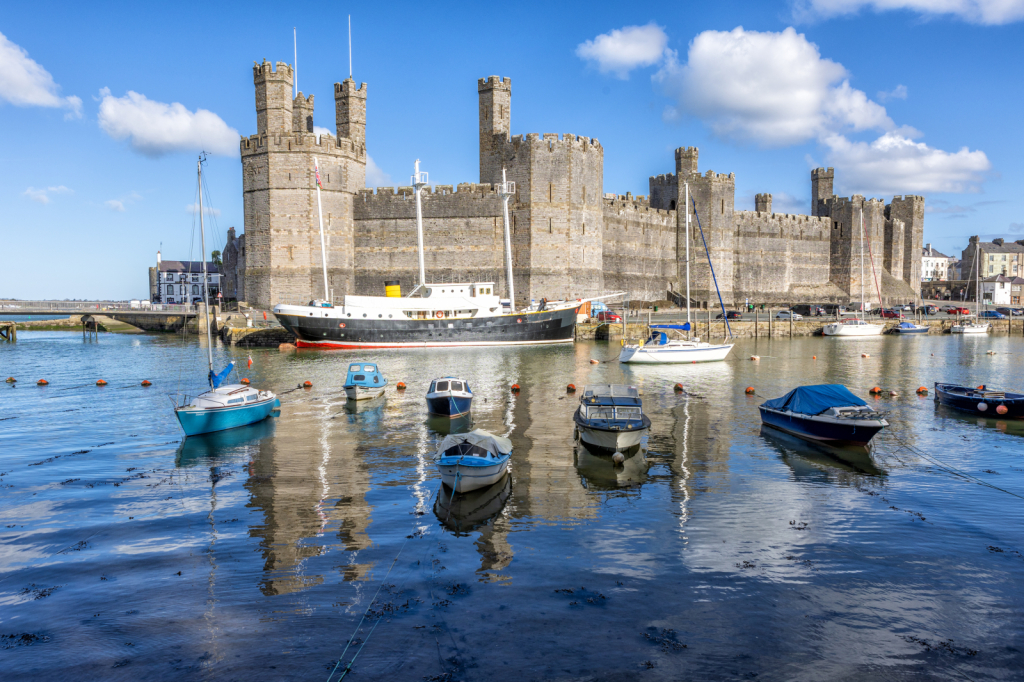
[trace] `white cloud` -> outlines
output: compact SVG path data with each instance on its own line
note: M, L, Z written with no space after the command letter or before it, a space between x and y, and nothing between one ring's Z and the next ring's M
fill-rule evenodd
M393 182L391 176L380 168L368 154L367 157L365 185L369 188L387 186L392 186Z
M121 212L125 212L125 207L123 201L111 199L104 202L105 206L114 211Z
M203 206L203 211L204 215L217 217L221 215L221 210L207 206ZM195 214L198 210L198 204L193 203L185 206L186 213Z
M73 192L63 184L58 186L52 186L45 188L38 189L33 187L28 187L23 193L23 195L41 204L48 204L51 200L50 194L63 194Z
M577 46L576 53L579 58L596 63L600 73L611 73L622 79L626 79L632 69L644 66L650 66L660 62L665 54L668 38L663 29L652 22L644 26L628 26L600 35Z
M992 166L983 150L970 151L965 147L956 152L947 152L913 140L896 132L889 132L870 143L852 141L841 135L832 135L822 140L829 149L828 163L837 168L837 175L843 186L854 192L880 195L911 193L946 192L978 192L986 174Z
M890 99L897 99L906 100L908 96L908 91L905 85L900 84L890 91L881 91L877 93L878 99L884 102Z
M894 10L907 10L931 17L943 15L950 15L974 24L997 25L1010 23L1024 19L1024 0L797 0L794 6L794 14L801 19L826 18L856 13L865 8L878 12Z
M64 118L80 118L82 100L77 96L61 97L58 93L60 89L49 72L29 57L27 52L0 33L0 99L17 106L36 106L69 109Z
M336 132L326 128L318 126L314 126L313 130L314 134L318 136L318 138L323 135L326 135L330 137L335 137Z
M701 118L720 136L753 141L766 146L780 146L800 143L842 130L891 129L895 126L883 107L849 85L847 71L842 65L821 56L817 46L790 27L780 33L747 31L739 27L729 32L704 31L690 43L686 64L680 64L673 52L653 79L678 103L669 113L684 111Z
M99 124L104 131L114 139L128 139L135 150L147 156L155 157L168 153L184 151L204 151L227 156L238 155L240 134L212 112L202 109L192 112L180 103L168 104L151 100L141 94L131 91L121 98L114 97L108 88L103 88L100 92Z

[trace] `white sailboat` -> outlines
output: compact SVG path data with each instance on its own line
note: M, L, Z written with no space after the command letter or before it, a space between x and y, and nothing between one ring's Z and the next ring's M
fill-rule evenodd
M686 259L686 292L687 322L682 325L649 325L654 334L645 342L624 345L620 354L619 361L623 363L640 364L669 364L720 361L725 359L735 344L713 344L701 341L699 337L686 336L682 338L670 339L664 330L682 336L681 332L688 332L692 329L690 303L690 257L689 248L690 202L688 190L688 184L684 184L686 219L685 223ZM705 245L709 266L714 277L710 256Z
M878 324L868 323L860 317L863 313L864 304L860 303L861 308L856 318L848 319L827 324L823 328L823 335L828 336L856 337L875 336L881 335L884 330L884 324ZM861 244L860 263L860 300L864 302L864 288L863 284L864 278L864 223L863 206L861 212L861 229L860 240Z
M988 333L991 327L989 323L981 323L976 320L972 321L968 318L959 321L951 327L951 333L956 334L981 334ZM975 260L974 267L976 279L976 289L975 293L976 315L980 314L981 307L980 302L981 298L980 293L980 260L979 255L980 247L980 243L975 243Z

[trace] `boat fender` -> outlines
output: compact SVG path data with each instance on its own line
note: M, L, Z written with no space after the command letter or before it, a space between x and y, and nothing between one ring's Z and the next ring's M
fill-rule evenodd
M108 383L104 380L100 379L101 380L97 380L96 385L99 386L106 386L107 384Z
M144 380L141 382L141 386L146 387L147 387L152 385L150 381L148 380Z
M983 402L979 402L981 403L978 403L977 408L979 411L983 412L987 411L988 407L987 403Z
M1008 411L1008 408L1004 405L1001 404L996 407L996 412L1001 415L1005 415Z
M623 465L625 458L623 454L619 452L615 452L612 457L613 462L617 465Z
M755 393L755 388L751 387L748 386L745 390L745 394L750 395L756 394Z
M920 395L925 395L928 393L928 389L926 387L922 386L917 389L916 393Z
M575 393L576 389L575 385L571 383L567 385L566 392L569 393Z

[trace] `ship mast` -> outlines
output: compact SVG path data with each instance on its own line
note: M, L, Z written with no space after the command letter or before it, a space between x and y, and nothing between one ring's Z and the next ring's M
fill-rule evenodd
M689 250L690 234L689 230L690 226L690 215L689 200L688 183L684 183L685 193L685 204L684 208L686 217L685 224L685 233L686 247L685 251L686 265L686 292L687 322L691 322L690 303L690 255Z
M498 187L499 194L502 198L503 208L504 236L505 242L507 278L507 284L510 308L510 313L515 313L514 303L513 262L512 255L508 206L509 198L515 194L515 183L506 180L506 172L503 167L502 174L502 182Z
M411 183L415 191L416 225L417 229L418 249L419 281L419 287L425 287L425 282L424 244L423 235L422 210L421 203L421 191L428 183L428 173L419 171L419 158L415 162L415 172L411 179Z
M207 269L205 241L205 231L203 209L202 178L202 156L200 156L197 165L198 170L199 200L199 210L201 230L202 263L203 283L204 312L207 337L208 360L209 370L208 379L213 389L213 372L212 339L210 324L209 309L209 297L208 293L209 279Z
M315 179L317 195L319 225L322 259L322 266L324 285L324 301L333 304L330 298L327 269L327 258L322 215L321 192L321 182L317 157L314 157L315 173Z

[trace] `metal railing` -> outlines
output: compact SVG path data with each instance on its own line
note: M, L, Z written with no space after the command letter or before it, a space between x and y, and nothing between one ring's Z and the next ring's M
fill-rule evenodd
M101 313L105 311L116 311L159 312L193 314L197 312L197 306L188 304L158 304L145 301L132 303L131 301L67 301L39 300L35 301L21 300L0 300L0 311L10 314L22 311L31 311L35 313L41 311L56 313Z

